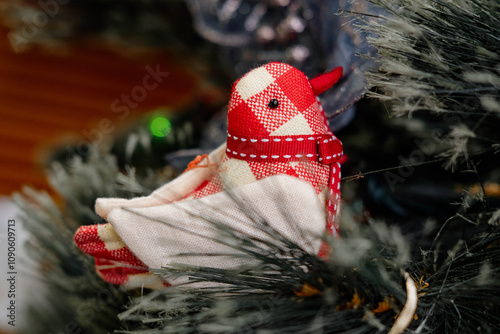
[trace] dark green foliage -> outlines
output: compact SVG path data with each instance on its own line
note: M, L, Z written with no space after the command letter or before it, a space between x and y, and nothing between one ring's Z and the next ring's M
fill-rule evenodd
M425 110L466 114L484 114L500 111L499 91L500 79L500 42L498 34L500 2L493 0L472 1L468 0L455 1L447 0L436 1L424 0L401 1L371 0L371 2L384 8L389 14L387 18L372 23L367 29L377 34L369 40L379 50L380 62L379 71L367 74L369 83L381 89L381 94L373 93L372 95L392 102L394 113L404 113Z
M28 307L28 321L23 323L22 333L61 333L72 330L84 333L111 333L114 329L127 327L127 323L119 321L117 314L136 292L127 292L117 286L105 283L96 273L93 259L83 254L73 243L73 234L80 225L93 224L103 220L92 211L96 197L129 197L145 195L166 181L160 174L156 175L151 189L146 188L139 183L132 171L127 175L121 174L114 156L95 147L91 147L89 153L84 162L81 157L75 157L65 166L55 163L50 174L51 183L65 201L63 210L59 208L46 192L38 192L29 188L14 196L17 204L23 213L22 218L25 227L32 237L27 245L31 260L39 265L40 279L46 288L45 299L41 303L32 302ZM141 182L148 185L148 180L142 177Z

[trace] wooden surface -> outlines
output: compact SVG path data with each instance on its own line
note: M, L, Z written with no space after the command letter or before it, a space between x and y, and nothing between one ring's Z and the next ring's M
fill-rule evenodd
M72 138L84 138L82 131L91 131L99 128L102 119L108 119L117 130L136 116L156 108L165 106L175 108L187 105L193 97L197 81L194 76L185 70L187 64L182 64L163 54L156 53L126 58L112 51L101 48L88 46L75 47L71 50L55 54L37 50L16 54L10 46L5 28L0 31L0 194L8 195L20 188L22 184L27 184L40 188L48 188L40 162L43 150L50 150L51 145ZM142 86L144 77L148 74L146 66L170 73L157 87L147 92L147 97L142 101L137 101L137 107L130 108L130 115L121 120L122 113L113 112L112 103L124 94L129 95L136 86ZM119 106L125 105L121 101Z

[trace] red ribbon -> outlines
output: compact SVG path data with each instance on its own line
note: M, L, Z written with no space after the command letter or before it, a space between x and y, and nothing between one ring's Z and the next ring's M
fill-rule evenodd
M279 162L302 161L307 160L314 161L318 161L325 164L330 164L339 161L343 153L343 148L341 142L333 135L304 135L282 136L251 137L228 134L227 143L227 155L232 158L249 161L260 162Z

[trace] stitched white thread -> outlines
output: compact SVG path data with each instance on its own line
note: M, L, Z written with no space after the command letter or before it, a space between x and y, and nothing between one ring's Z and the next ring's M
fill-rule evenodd
M244 142L248 140L245 138L241 138L228 134L228 137L237 140L239 139ZM337 139L334 135L328 139L324 139L323 142L326 143L329 141L333 141ZM273 138L273 141L278 142L282 141L281 140L280 138ZM265 138L264 138L260 140L264 142L269 142L269 139ZM295 139L291 138L285 138L285 141L292 141ZM303 138L297 138L294 140L298 141L302 141L305 139ZM254 143L258 141L257 139L250 139L250 141ZM313 137L309 137L306 139L310 140L314 140L316 139ZM319 137L317 138L318 142L324 138L325 137Z
M343 152L338 154L334 154L331 156L327 156L326 159L330 159L334 158L343 154ZM326 143L329 141L333 141L336 137L332 135L329 139L324 139L323 142ZM319 153L315 153L316 156L320 162L324 160L324 158L319 156ZM237 141L238 137L228 134L228 138L233 138ZM285 141L289 142L295 140L292 138L285 138ZM263 138L260 140L263 142L269 142L269 139ZM273 141L279 142L282 140L279 138L273 138ZM277 154L270 157L274 159L278 159L279 157ZM303 154L298 154L294 157L299 158L303 157ZM239 138L242 142L246 142L248 140L245 138ZM287 159L291 158L291 155L284 155L283 157ZM305 139L300 137L295 139L298 141L302 141ZM259 141L256 139L250 139L250 141L254 143ZM253 158L257 157L257 155L251 154L248 157ZM314 154L307 154L306 156L310 158L314 156ZM265 159L269 156L263 155L259 156L263 159ZM317 137L318 145L322 137ZM307 140L314 140L314 137L308 137ZM232 153L237 156L239 152L233 151ZM241 152L240 156L244 157L247 155ZM230 152L231 151L228 147L225 151ZM333 167L333 174L337 170ZM341 167L339 162L337 162L337 166ZM340 184L338 186L340 189ZM333 186L333 179L332 184Z

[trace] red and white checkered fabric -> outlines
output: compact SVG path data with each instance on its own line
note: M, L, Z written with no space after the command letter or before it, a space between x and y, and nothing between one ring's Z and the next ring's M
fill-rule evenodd
M177 192L182 195L155 203L144 201L143 206L152 206L174 202L180 200L192 200L218 193L224 190L241 186L275 175L284 174L297 177L311 184L328 214L328 221L324 223L335 236L338 231L337 217L339 212L340 196L340 165L339 160L342 153L341 144L329 130L324 112L315 92L322 92L311 86L311 81L300 71L289 65L281 63L271 63L252 70L236 82L233 87L228 109L228 142L226 150L218 161L202 161L199 165L217 163L216 172L199 181L192 191L182 188L184 183L175 181ZM106 281L118 284L130 284L131 277L147 274L147 267L130 250L112 230L110 224L81 227L75 235L75 242L83 251L96 257L96 269ZM263 154L251 153L275 149L280 152ZM320 251L321 256L326 250L323 246Z
M300 136L316 138L322 135L327 135L335 138L329 129L323 109L307 77L299 70L287 64L281 63L270 63L253 70L234 83L228 109L228 129L229 137L234 136L238 138L271 138L279 136ZM211 180L200 186L191 196L195 198L203 197L221 191L224 186L241 185L278 174L285 174L295 176L311 183L324 202L328 201L329 213L329 227L333 233L337 235L338 225L336 221L340 199L340 163L336 162L331 166L325 164L318 159L287 162L264 162L248 161L228 162L235 159L234 154L228 152L223 159L221 165L223 171ZM268 105L272 99L278 100L278 107L272 108ZM226 165L231 172L223 172Z

